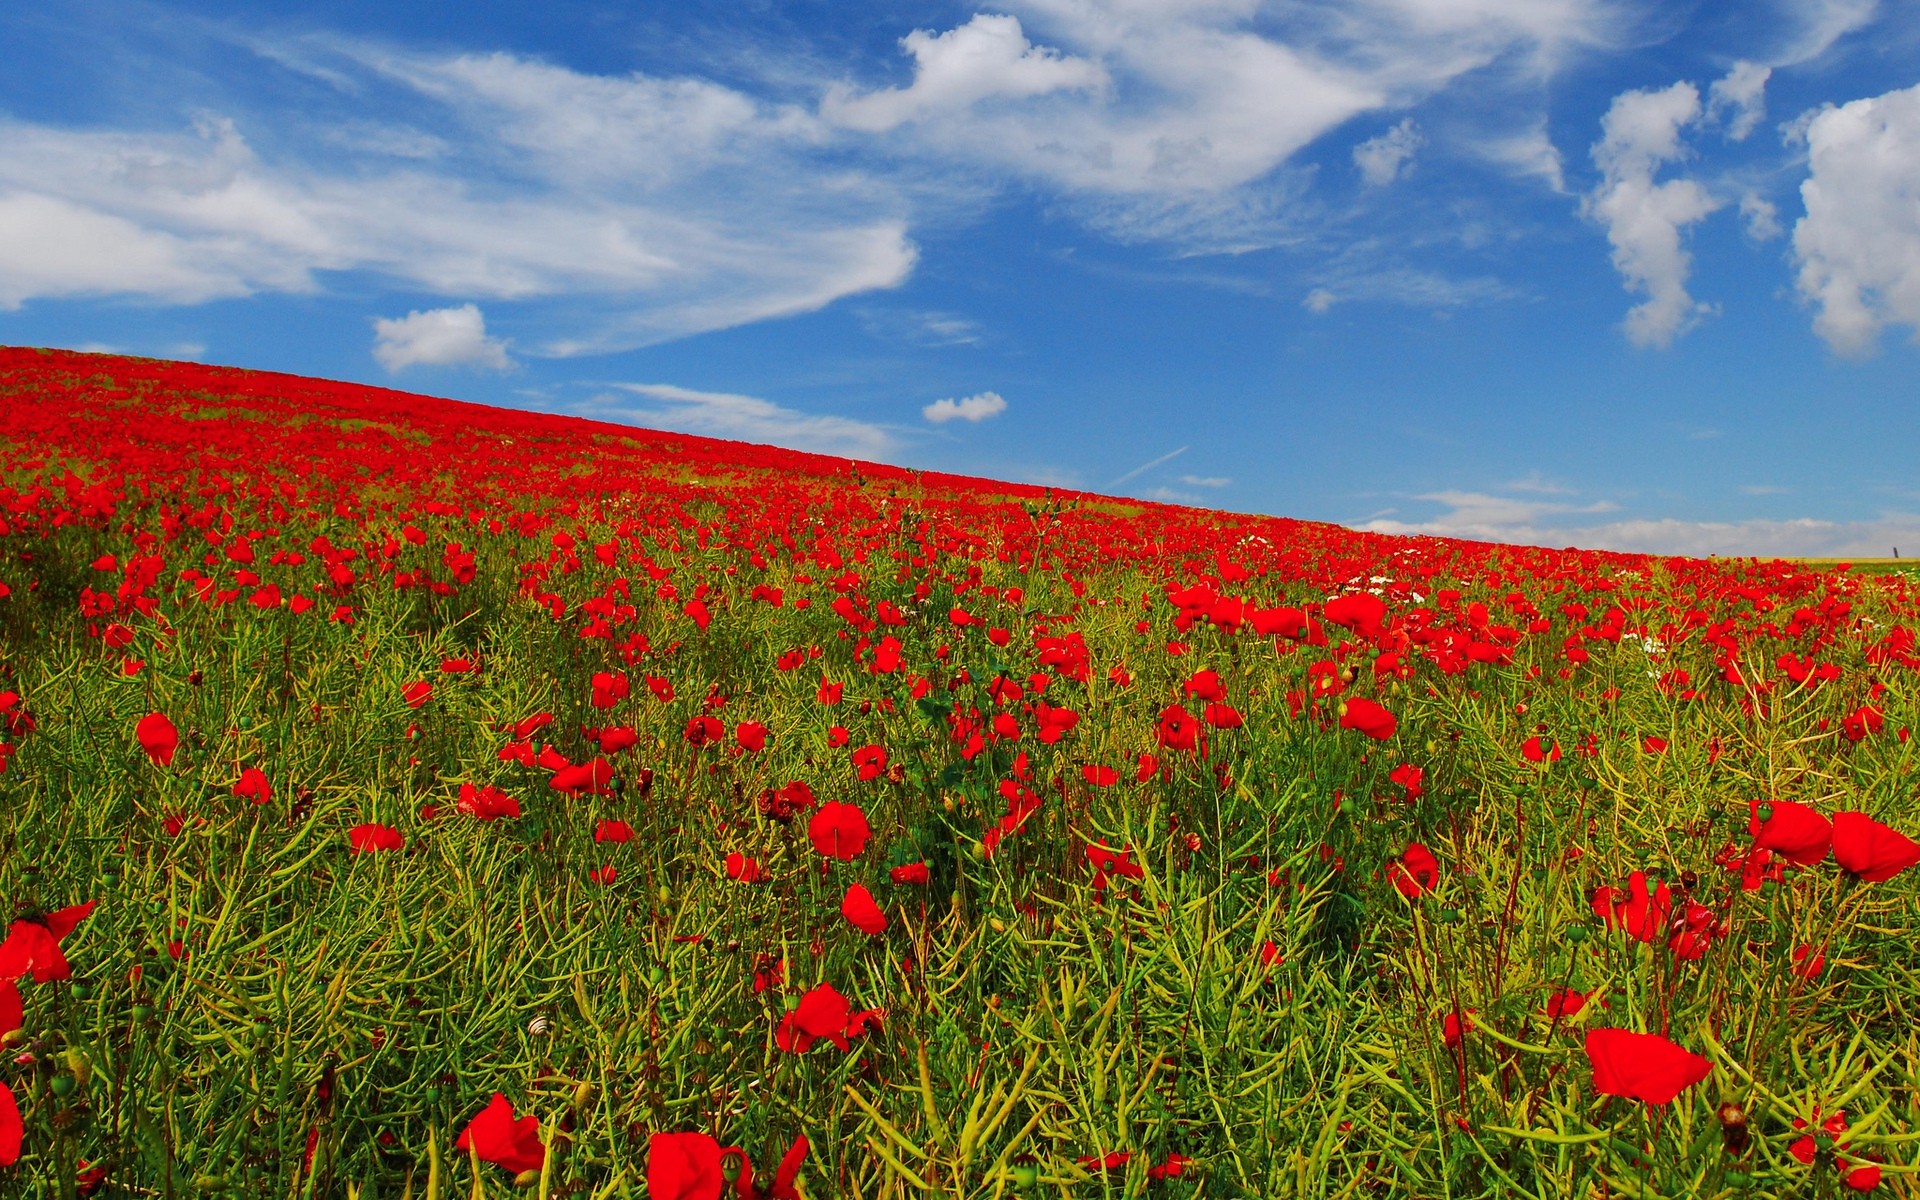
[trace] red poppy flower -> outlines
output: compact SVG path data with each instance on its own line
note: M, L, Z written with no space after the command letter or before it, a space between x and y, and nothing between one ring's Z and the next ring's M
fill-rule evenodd
M1195 748L1199 731L1199 724L1191 714L1177 704L1163 709L1158 721L1156 732L1159 744L1169 749L1190 751Z
M1593 1070L1595 1091L1636 1100L1659 1106L1671 1102L1681 1091L1704 1080L1713 1069L1710 1060L1689 1052L1663 1036L1613 1028L1589 1029L1584 1045Z
M1085 765L1082 769L1082 776L1089 785L1100 787L1112 787L1118 782L1119 776L1118 770L1112 767L1097 765Z
M726 1181L722 1165L724 1156L735 1148L722 1148L715 1138L703 1133L655 1133L650 1137L647 1171L647 1194L655 1200L717 1200L722 1195Z
M0 978L0 1037L23 1027L24 1022L24 1003L17 981L11 978Z
M14 1092L5 1082L0 1082L0 1167L11 1167L19 1161L24 1135L24 1125Z
M609 784L615 774L612 765L603 757L596 757L590 763L565 766L557 770L548 783L553 790L571 793L587 792L598 795L610 794Z
M610 726L600 730L596 739L603 754L615 754L638 745L639 735L633 728L622 726Z
M1402 787L1406 801L1410 803L1420 798L1424 793L1424 768L1411 764L1401 764L1392 771L1389 776L1390 781Z
M71 970L59 943L90 914L97 902L90 901L47 914L44 919L20 918L11 923L7 937L0 944L0 979L12 981L31 973L35 982L43 983L70 978Z
M1131 1160L1132 1153L1124 1151L1114 1151L1102 1156L1077 1156L1076 1161L1079 1166L1090 1171L1105 1172L1122 1171Z
M1395 715L1376 702L1364 697L1353 697L1340 703L1340 728L1357 730L1376 740L1385 740L1392 737L1397 727Z
M1378 637L1381 632L1381 624L1387 616L1387 606L1381 598L1365 593L1350 593L1327 601L1321 612L1327 621L1352 630L1360 636L1370 640Z
M1765 818L1761 816L1762 802L1753 799L1750 803L1749 832L1756 846L1767 849L1800 866L1812 866L1825 859L1833 836L1833 828L1826 818L1806 805L1790 801L1775 801L1765 806L1769 810Z
M617 819L602 819L596 826L594 837L595 843L626 843L634 837L632 828L625 822Z
M1177 1178L1183 1176L1194 1160L1177 1152L1169 1154L1166 1160L1159 1164L1150 1166L1147 1172L1149 1179L1156 1180L1168 1178Z
M1526 761L1537 764L1553 761L1559 761L1562 756L1561 749L1556 741L1535 736L1526 740L1522 746L1522 754Z
M416 680L403 685L402 696L407 706L416 709L421 707L431 699L433 692L432 684L425 680Z
M618 876L617 868L610 864L588 870L588 881L604 886L609 885L615 882Z
M827 857L850 861L863 851L872 832L864 812L856 805L840 802L829 802L816 811L810 820L808 828L809 837L817 852Z
M1187 698L1196 698L1203 702L1222 702L1226 700L1227 693L1217 672L1211 669L1203 669L1190 678L1183 686Z
M888 758L885 748L874 743L854 750L851 754L851 763L856 769L859 781L870 781L880 776L885 771Z
M804 1054L819 1039L831 1040L842 1051L850 1049L847 1028L851 1019L850 1002L830 984L822 983L806 992L795 1009L785 1015L776 1031L776 1043L785 1051Z
M930 878L928 866L925 862L916 862L895 867L890 870L889 875L891 882L900 885L926 885Z
M1579 1013L1589 999L1588 995L1569 988L1562 988L1556 990L1547 1000L1546 1011L1549 1018L1571 1017Z
M1874 705L1863 705L1843 718L1842 726L1846 737L1852 742L1858 742L1881 731L1884 726L1884 714Z
M591 692L589 702L592 707L604 709L611 708L630 695L630 681L623 672L596 672L590 678Z
M768 732L766 725L756 722L742 722L736 726L735 733L736 742L741 749L751 752L758 752L764 748Z
M1438 884L1439 866L1435 857L1427 847L1418 842L1410 844L1400 857L1389 864L1388 877L1396 889L1406 898L1415 899L1432 890Z
M267 805L272 799L272 789L269 779L263 771L255 767L249 767L242 770L238 779L231 789L233 796L250 799L255 806Z
M1833 820L1832 847L1835 859L1842 868L1866 882L1883 882L1920 863L1920 845L1905 835L1870 818L1862 812L1847 811L1836 813Z
M404 838L398 829L378 823L366 823L354 827L348 831L350 854L403 849Z
M541 1169L545 1160L545 1148L539 1139L539 1120L530 1114L515 1120L511 1103L501 1093L495 1092L488 1106L472 1120L455 1143L455 1148L464 1151L471 1147L479 1159L499 1166L514 1174Z
M1160 769L1160 763L1158 757L1150 753L1143 752L1138 756L1135 777L1135 783L1145 782L1153 777Z
M887 918L868 889L860 883L854 883L848 887L840 907L841 914L848 922L864 933L874 936L882 934L887 926Z
M171 765L179 743L178 731L170 719L161 713L155 712L143 717L137 722L135 732L138 742L152 761L161 766Z
M516 819L522 816L518 800L490 784L477 789L472 783L466 783L461 786L457 808L483 821L491 821L502 817Z
M728 854L725 860L725 869L729 878L738 882L751 883L763 882L770 878L763 866L756 860L740 852L736 851Z

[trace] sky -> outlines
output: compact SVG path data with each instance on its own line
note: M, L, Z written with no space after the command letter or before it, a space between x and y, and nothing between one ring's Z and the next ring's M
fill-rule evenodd
M276 370L940 470L1403 533L1687 554L1920 555L1920 5L1862 0L1012 0L986 5L815 0L409 4L316 0L294 14L249 0L44 3L0 10L0 343L92 349Z

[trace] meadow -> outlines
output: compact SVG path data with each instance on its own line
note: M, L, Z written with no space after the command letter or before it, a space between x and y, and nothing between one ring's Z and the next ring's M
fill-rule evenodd
M1665 558L1403 538L948 476L269 374L87 354L0 349L0 892L13 906L0 958L0 1192L10 1196L575 1197L1783 1197L1909 1193L1920 1100L1920 997L1915 580L1895 569Z

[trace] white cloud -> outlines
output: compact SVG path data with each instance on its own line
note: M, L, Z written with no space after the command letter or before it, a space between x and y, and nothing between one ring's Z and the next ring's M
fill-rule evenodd
M1774 66L1796 65L1822 55L1844 36L1866 26L1877 16L1879 0L1778 0L1775 6L1789 19L1788 40L1770 60Z
M1605 502L1588 505L1528 502L1475 492L1447 491L1413 498L1442 506L1443 511L1427 521L1405 521L1375 517L1358 528L1389 534L1438 536L1527 545L1599 549L1694 556L1887 556L1895 546L1920 547L1920 515L1888 512L1873 520L1753 519L1738 521L1690 521L1673 518L1640 518L1593 523L1567 519L1616 511L1618 506ZM1752 495L1780 489L1756 489Z
M1209 488L1223 488L1231 485L1232 479L1228 477L1214 476L1200 476L1185 474L1179 477L1180 482L1189 486Z
M1783 230L1776 205L1752 192L1743 194L1739 204L1739 212L1746 235L1755 242L1765 242L1781 236Z
M1302 306L1315 315L1324 315L1331 309L1338 299L1332 292L1324 288L1314 288L1308 292L1302 301Z
M885 132L905 122L968 108L988 99L1028 99L1062 91L1094 91L1108 84L1107 73L1096 63L1030 44L1016 16L981 14L942 35L924 29L912 31L900 44L916 61L915 77L910 87L858 93L843 83L830 89L820 105L822 117L841 125L868 132Z
M1566 189L1562 156L1550 138L1544 116L1522 132L1480 139L1469 143L1469 149L1518 176L1540 178L1556 193L1564 193Z
M1380 187L1391 183L1404 173L1424 139L1417 130L1412 118L1406 118L1384 133L1356 145L1351 154L1364 182L1369 186Z
M834 415L808 414L753 396L688 389L668 384L615 384L616 388L652 403L636 404L611 394L598 395L587 402L581 415L691 434L774 445L792 449L874 460L887 460L898 448L892 433L883 426Z
M405 318L376 318L373 357L390 373L412 365L469 366L504 371L512 366L505 341L486 336L483 313L475 304L469 303L458 307L410 312Z
M1681 244L1681 231L1721 206L1697 181L1683 177L1656 184L1653 176L1663 166L1688 155L1679 133L1702 115L1698 89L1683 81L1660 91L1630 91L1616 95L1602 121L1603 138L1593 146L1593 159L1603 172L1602 183L1583 201L1583 211L1606 226L1614 264L1628 289L1648 297L1629 311L1624 327L1628 338L1637 345L1665 348L1696 321L1706 307L1695 303L1686 288L1692 258Z
M1743 60L1735 63L1727 75L1711 84L1705 118L1710 122L1726 117L1725 135L1731 140L1740 142L1750 135L1764 115L1764 90L1772 72L1770 67Z
M188 134L68 128L0 121L0 306L47 296L114 293L180 304L265 291L317 291L332 272L368 272L413 291L498 302L542 300L545 328L530 352L558 354L619 349L816 309L844 296L900 284L917 259L906 233L907 203L896 186L828 159L825 127L808 114L708 82L590 75L504 54L447 57L375 51L355 44L311 40L281 48L278 60L338 89L335 112L262 114L274 131L272 156L260 154L232 121L205 118ZM392 111L370 126L364 93L377 87Z
M926 421L938 425L957 420L977 423L1004 412L1007 408L1007 402L997 392L986 391L960 399L946 398L927 405L922 409L922 415Z
M1885 324L1904 324L1920 333L1920 85L1820 111L1805 127L1811 173L1800 189L1807 214L1794 225L1793 248L1799 262L1798 285L1801 295L1819 307L1813 327L1834 351L1850 356L1870 352Z
M911 86L862 90L843 84L829 94L820 115L845 127L885 129L898 149L1047 185L1065 195L1083 219L1118 239L1168 241L1205 252L1234 252L1287 241L1301 188L1287 178L1289 160L1302 148L1361 113L1404 110L1472 73L1482 91L1545 78L1576 47L1608 44L1630 20L1617 0L1358 0L1278 6L1243 0L1008 0L1009 17L980 15L941 35L918 30L908 45L917 62Z

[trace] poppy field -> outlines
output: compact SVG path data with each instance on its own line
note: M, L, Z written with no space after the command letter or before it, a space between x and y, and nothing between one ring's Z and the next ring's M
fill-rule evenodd
M69 352L0 349L0 895L12 903L0 956L0 1195L27 1196L862 1198L897 1197L1826 1196L1909 1193L1920 1100L1920 823L1916 582L1903 574L1402 538L929 473L265 373Z

